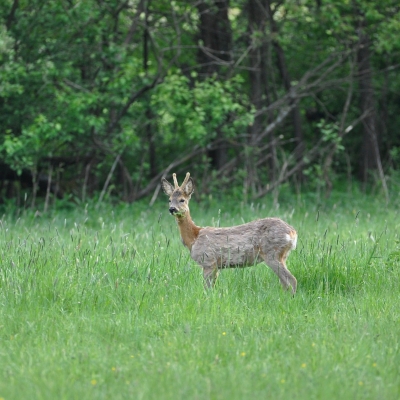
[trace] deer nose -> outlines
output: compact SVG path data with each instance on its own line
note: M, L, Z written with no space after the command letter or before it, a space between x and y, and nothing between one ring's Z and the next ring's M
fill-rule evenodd
M178 211L175 207L170 207L169 210L170 213L173 214Z

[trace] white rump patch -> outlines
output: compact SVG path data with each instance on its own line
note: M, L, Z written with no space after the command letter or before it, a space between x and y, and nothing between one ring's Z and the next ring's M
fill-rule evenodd
M293 237L292 237L288 234L286 234L287 240L287 241L292 243L292 248L293 250L296 249L297 243L297 234Z

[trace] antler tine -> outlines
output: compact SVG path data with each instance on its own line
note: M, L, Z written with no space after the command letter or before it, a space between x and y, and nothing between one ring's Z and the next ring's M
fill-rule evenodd
M181 186L183 188L187 183L189 179L190 175L190 174L191 173L187 172L186 176Z
M176 176L176 174L174 173L172 174L175 188L176 190L179 186Z

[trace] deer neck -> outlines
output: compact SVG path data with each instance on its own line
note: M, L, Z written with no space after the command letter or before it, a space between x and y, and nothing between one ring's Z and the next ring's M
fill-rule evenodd
M191 249L198 236L201 229L200 227L196 226L191 217L188 211L181 217L176 217L182 240L185 246Z

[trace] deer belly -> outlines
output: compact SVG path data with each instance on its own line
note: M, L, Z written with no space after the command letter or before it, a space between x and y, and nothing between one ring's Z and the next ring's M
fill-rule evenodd
M252 246L218 247L205 249L197 248L193 245L191 257L203 267L216 267L220 269L224 268L245 267L257 264L263 260L259 257L259 251Z
M229 248L230 249L226 249L218 254L218 251L216 254L216 261L218 268L228 268L243 267L247 267L258 263L261 261L258 253L253 249L241 249L237 250Z

